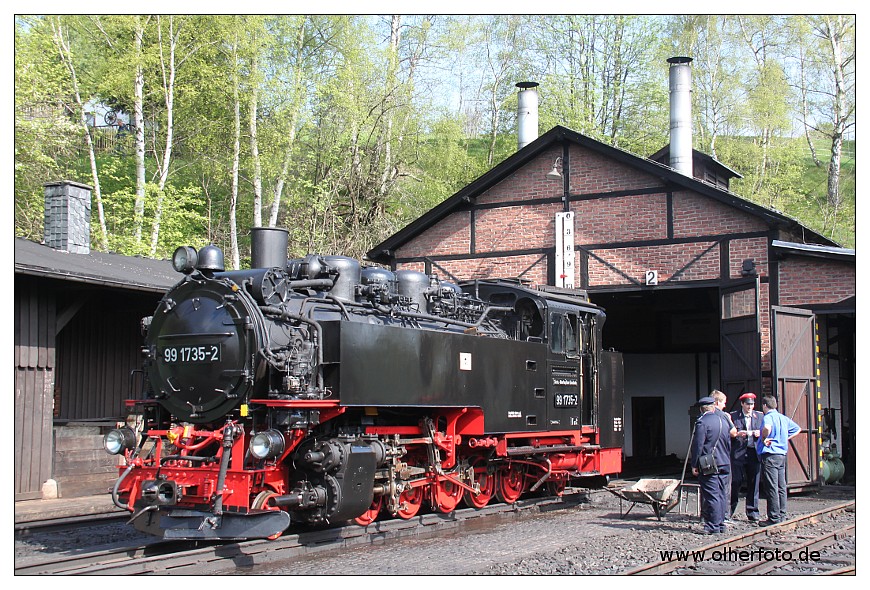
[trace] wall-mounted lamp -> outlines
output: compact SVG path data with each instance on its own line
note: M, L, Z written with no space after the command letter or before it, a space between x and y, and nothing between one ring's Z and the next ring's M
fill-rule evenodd
M562 165L562 157L560 156L555 159L552 170L546 174L547 178L554 179L559 179L563 177L560 170Z

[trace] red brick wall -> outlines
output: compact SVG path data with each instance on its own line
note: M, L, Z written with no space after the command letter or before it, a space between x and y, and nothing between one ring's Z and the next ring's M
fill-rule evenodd
M836 303L856 294L856 265L848 263L824 260L808 257L790 256L779 263L779 300L781 305L799 307L803 305Z
M758 218L707 197L685 191L674 193L673 203L674 217L674 238L704 235L755 232L768 230L766 224Z
M508 177L478 196L477 203L482 204L560 197L563 193L563 182L559 179L551 179L546 176L552 169L554 161L561 155L562 151L560 146L544 152Z
M755 266L757 274L762 277L768 277L770 271L768 258L767 237L754 237L756 238L736 239L731 241L729 250L730 278L735 279L741 278L742 265L744 260L751 259L755 262Z
M560 203L522 205L523 201L556 198L562 195L562 182L546 177L562 147L554 147L531 161L521 169L477 197L477 204L518 203L512 206L478 210L475 214L475 254L554 247L554 215L563 209ZM658 270L660 284L666 281L717 280L720 276L720 248L707 238L703 242L590 249L588 286L631 285L631 281L607 266L616 267L636 281L643 282L646 270ZM582 246L668 239L667 194L663 191L649 194L596 198L571 202L571 210L575 212L575 244ZM781 263L779 293L781 305L800 305L836 302L855 293L855 266L792 256ZM674 239L745 233L766 233L769 228L762 219L699 194L684 190L672 194L673 232ZM663 186L660 178L649 175L580 146L570 146L571 195L598 195L612 191L648 190ZM471 252L470 212L455 212L402 247L396 253L397 258L466 254ZM535 255L438 262L459 278L523 275L537 282L546 282L546 262ZM728 257L731 278L740 278L743 259L753 259L760 277L770 277L767 236L731 239ZM762 288L761 322L767 334L768 289ZM423 269L421 263L399 267ZM582 284L577 275L574 284Z
M572 145L569 152L571 169L570 188L571 194L589 194L647 188L664 185L662 180L583 147L576 145Z
M470 234L470 212L457 212L451 214L438 224L419 235L410 241L399 250L398 257L411 257L441 255L456 253L465 253L469 252Z
M548 247L552 245L555 214L562 210L562 205L557 203L502 208L477 211L476 218L475 249L477 253L494 252L533 248Z
M438 261L438 265L459 279L492 277L509 278L520 277L529 280L533 284L547 284L547 260L540 255L524 255L522 256L508 256L504 257L454 261ZM444 280L449 278L435 266L432 271Z
M596 199L572 203L571 207L575 212L575 243L580 244L594 244L667 238L667 195L663 194L642 195Z
M646 246L592 251L594 255L589 258L589 287L630 283L630 281L595 257L597 257L643 284L647 270L658 270L659 285L670 279L682 269L676 281L715 279L719 278L719 247L713 242L702 242L685 244L670 244L659 246ZM689 265L692 260L699 255L700 259Z

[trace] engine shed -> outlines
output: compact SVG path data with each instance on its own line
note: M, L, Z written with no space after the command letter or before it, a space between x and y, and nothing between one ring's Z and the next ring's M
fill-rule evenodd
M605 308L604 347L624 354L626 460L653 470L669 460L682 466L691 432L690 406L715 388L727 393L729 410L739 409L738 397L745 392L776 394L780 408L803 427L789 454L788 477L792 489L820 482L824 458L841 455L846 465L846 479L855 478L855 293L856 287L855 254L785 215L753 203L729 191L728 180L739 174L695 150L687 172L655 160L667 159L668 147L648 159L605 144L559 125L521 146L513 155L369 251L368 259L395 269L414 269L455 281L497 277L585 290L592 302Z
M139 325L142 317L151 314L165 291L179 280L168 261L90 251L90 186L64 181L45 185L46 210L44 244L15 238L14 315L14 367L15 411L14 450L15 500L79 496L106 492L117 476L116 459L104 453L101 436L126 414L125 401L131 391L131 371L141 368L141 336Z

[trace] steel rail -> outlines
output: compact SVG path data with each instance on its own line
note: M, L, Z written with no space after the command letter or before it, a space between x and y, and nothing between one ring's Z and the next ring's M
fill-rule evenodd
M39 531L42 532L52 530L61 530L78 527L89 526L100 526L129 519L129 512L114 511L116 512L111 512L36 520L14 523L14 531L16 535L26 536L31 533Z
M694 549L695 553L731 550L738 551L742 548L754 542L764 539L774 533L789 532L797 528L819 522L822 518L844 512L855 508L855 501L849 501L796 517L781 523L732 537ZM650 563L622 572L622 575L659 575L668 573L687 565L685 561L675 557L669 560Z
M855 527L851 526L838 531L821 535L799 544L793 546L787 549L783 549L783 554L786 550L793 555L798 553L802 550L820 549L826 547L832 543L845 537L854 536L855 532ZM787 564L792 563L792 561L780 560L772 561L756 561L728 572L731 575L763 575L782 567Z
M355 524L333 528L289 533L273 541L257 540L238 542L157 542L149 546L127 547L113 550L55 556L52 560L23 560L15 566L15 575L61 575L198 574L208 573L239 567L250 567L278 560L285 560L317 552L383 542L388 539L395 539L451 530L475 519L492 516L513 518L535 511L542 512L572 508L584 502L590 489L567 492L560 498L534 498L519 501L511 505L499 503L489 505L481 509L461 508L449 514L435 513L420 515L408 520L396 519L374 522L364 527Z

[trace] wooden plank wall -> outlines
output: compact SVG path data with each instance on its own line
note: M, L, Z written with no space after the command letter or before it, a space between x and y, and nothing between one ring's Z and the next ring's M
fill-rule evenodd
M14 444L15 480L15 500L40 498L43 483L51 477L52 459L53 390L55 373L55 336L56 304L53 290L47 288L38 278L16 278L15 291L15 317L14 336L15 372L14 377L15 399L15 440Z
M57 394L59 399L57 417L62 420L103 420L123 417L126 413L124 402L130 395L130 371L141 367L141 349L143 341L140 330L140 322L143 316L152 313L157 301L156 296L142 298L103 290L87 295L87 301L58 335Z

